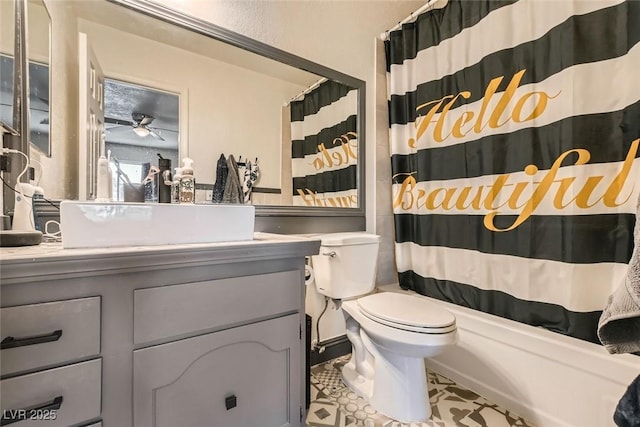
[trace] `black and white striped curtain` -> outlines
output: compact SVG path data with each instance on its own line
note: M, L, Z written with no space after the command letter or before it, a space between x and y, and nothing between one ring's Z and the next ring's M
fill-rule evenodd
M640 139L640 2L635 0L581 1L516 1L450 0L444 8L426 12L394 33L386 43L397 263L400 285L426 295L597 343L597 321L611 291L623 281L632 251L635 206L640 188L638 155Z
M357 131L357 90L330 80L323 83L305 95L303 99L291 103L292 172L293 182L293 204L304 206L335 207L357 207L357 164L358 148Z

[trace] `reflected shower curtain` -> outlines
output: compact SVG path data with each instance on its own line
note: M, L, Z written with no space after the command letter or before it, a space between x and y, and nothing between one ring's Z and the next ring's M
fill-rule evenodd
M386 44L397 266L400 285L425 295L597 343L597 321L611 291L623 281L632 250L635 206L640 188L638 155L640 139L640 85L638 79L640 52L640 1L603 1L472 1L450 0L445 8L421 14L416 21L392 33Z
M357 207L357 91L351 88L334 81L326 81L305 95L303 99L291 102L292 174L293 180L293 204L300 206L337 207Z

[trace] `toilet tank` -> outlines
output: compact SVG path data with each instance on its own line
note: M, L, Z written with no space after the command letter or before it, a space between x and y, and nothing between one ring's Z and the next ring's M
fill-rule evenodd
M312 256L312 265L315 275L315 283L318 292L333 299L346 299L365 295L374 289L377 267L377 259L380 237L376 235L362 232L350 232L348 233L334 233L315 236L321 240L319 255Z

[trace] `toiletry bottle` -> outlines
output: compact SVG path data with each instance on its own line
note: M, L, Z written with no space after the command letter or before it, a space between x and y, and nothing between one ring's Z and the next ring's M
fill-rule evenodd
M143 166L143 174L146 170L146 176L142 182L144 186L144 192L145 196L144 201L147 202L158 203L158 187L159 179L158 181L159 172L158 167L149 163L145 163Z
M111 150L107 150L107 167L108 171L109 191L108 197L111 202L113 199L113 171L111 167Z
M183 161L182 176L180 182L180 203L195 203L195 180L193 174L193 160L189 158L184 158Z
M159 170L158 179L158 203L171 203L171 159L165 159L158 153L159 160L158 163Z
M180 183L182 176L182 167L175 167L175 173L173 177L172 185L171 190L171 202L176 204L180 203Z
M107 158L103 155L101 155L98 160L97 165L97 188L95 201L104 203L110 201L111 188L111 176L109 168L109 162Z

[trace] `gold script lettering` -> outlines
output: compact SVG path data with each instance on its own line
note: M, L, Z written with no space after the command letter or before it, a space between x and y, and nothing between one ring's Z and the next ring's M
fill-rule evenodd
M298 194L302 199L306 206L327 207L357 207L357 194L352 194L343 196L331 197L327 197L323 195L319 195L311 189L305 188L307 189L298 189L296 190Z
M337 167L344 166L357 161L357 134L354 132L349 132L333 140L334 147L340 147L342 151L334 151L332 152L327 149L324 143L320 143L317 147L317 152L312 163L316 171L326 168Z
M418 116L415 121L416 133L415 139L410 137L407 143L410 148L417 148L417 141L426 135L432 124L434 124L430 134L431 140L438 142L443 142L449 138L462 138L471 132L479 134L488 126L492 129L497 129L512 121L516 123L521 123L533 120L543 114L547 107L548 100L553 99L561 93L550 95L542 90L523 93L517 100L511 111L506 111L514 98L527 69L523 69L514 74L497 101L490 111L491 100L505 77L501 75L491 80L485 90L481 105L478 111L467 110L460 113L449 130L444 128L454 103L461 98L468 99L473 95L470 91L461 91L455 95L450 95L418 105L415 110L419 114L424 112L423 116ZM528 101L533 102L533 110L523 118L523 110ZM462 127L474 121L473 126L465 131ZM489 116L485 122L485 115Z
M402 178L393 200L393 210L409 211L423 209L432 211L436 209L466 211L471 210L487 212L483 218L484 227L495 232L505 232L517 228L533 215L547 197L551 197L551 204L555 209L562 210L572 206L582 210L589 209L601 204L609 208L615 208L629 201L633 190L633 185L623 194L640 145L640 138L633 141L619 171L607 181L607 177L600 175L588 176L580 188L575 189L576 196L569 200L565 200L570 188L575 185L576 177L557 178L558 173L564 162L572 155L578 156L570 165L577 166L585 165L590 159L591 155L588 150L578 148L565 151L553 163L549 170L544 171L539 182L532 179L509 183L512 174L504 174L497 176L492 185L485 185L457 187L438 187L429 191L419 188L413 173L396 174L393 179ZM498 210L506 205L512 210L517 211L516 219L509 227L499 228L495 223L495 219L502 213ZM537 166L529 165L522 171L527 175L533 177L540 172ZM498 206L494 206L501 193L506 193L501 200L506 200ZM521 200L527 189L532 189L526 200ZM601 182L603 189L599 189Z

